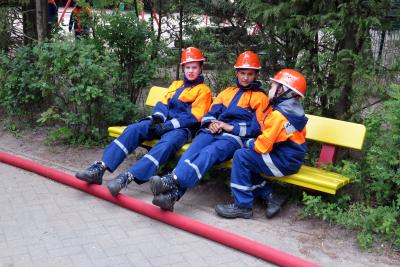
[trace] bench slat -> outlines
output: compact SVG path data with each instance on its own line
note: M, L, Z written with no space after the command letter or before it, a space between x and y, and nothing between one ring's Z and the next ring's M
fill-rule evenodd
M339 174L323 170L316 168L303 165L300 169L298 173L289 176L281 177L273 177L262 175L264 177L269 179L288 183L324 192L331 194L336 194L336 191L345 185L349 183L350 179L346 177ZM231 168L231 160L220 165L220 167L227 168Z

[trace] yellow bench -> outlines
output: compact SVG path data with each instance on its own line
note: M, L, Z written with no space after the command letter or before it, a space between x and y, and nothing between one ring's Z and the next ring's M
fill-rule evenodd
M306 127L307 131L306 139L323 143L319 159L317 165L322 164L334 163L335 154L338 147L343 147L353 149L361 150L363 145L366 132L366 129L364 125L306 114L309 120ZM311 189L331 194L335 194L338 189L349 183L349 178L336 173L323 170L313 167L303 165L298 173L288 176L278 178L265 176L267 179L273 179ZM146 101L146 105L154 107L155 105L167 91L167 88L159 87L155 86L151 88ZM118 137L127 126L114 126L108 128L109 135L113 137ZM142 146L149 148L158 142L157 140L143 142ZM231 161L227 161L220 165L222 167L231 168ZM185 144L177 154L181 154L188 148L190 144Z

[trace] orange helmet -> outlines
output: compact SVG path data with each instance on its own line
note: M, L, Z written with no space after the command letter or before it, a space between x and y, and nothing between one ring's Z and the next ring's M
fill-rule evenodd
M261 69L261 65L258 56L254 52L250 51L245 51L238 56L236 63L234 66L235 69L245 68L248 69L257 69L257 70Z
M205 59L202 53L198 48L192 47L188 47L182 52L180 65L182 65L189 62L201 61L205 61Z
M293 91L302 96L303 98L306 91L306 81L303 75L297 71L292 69L282 69L272 78L269 79L276 82L277 82L289 88Z

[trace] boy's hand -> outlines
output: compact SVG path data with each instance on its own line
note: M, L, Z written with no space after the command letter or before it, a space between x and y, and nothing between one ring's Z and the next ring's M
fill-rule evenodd
M163 116L162 118L160 115L155 115L154 113L152 116L152 123L155 124L159 124L164 122Z
M226 132L232 132L232 131L234 127L234 126L221 121L217 122L220 129L224 130Z
M162 117L158 115L154 115L153 113L151 120L150 129L154 130L155 128L156 130L157 125L162 124L164 121Z
M212 134L219 133L222 131L222 130L219 125L219 122L218 121L214 121L210 123L208 127L208 128Z

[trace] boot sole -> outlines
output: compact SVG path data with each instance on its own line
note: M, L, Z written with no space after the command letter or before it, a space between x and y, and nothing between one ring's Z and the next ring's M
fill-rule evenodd
M244 213L240 213L228 214L222 212L217 209L215 209L215 212L220 216L224 218L232 219L237 218L249 219L253 217L253 212Z
M153 198L155 199L152 200L152 204L159 207L160 208L164 210L171 211L173 211L174 207L173 206L171 207L163 205L165 203L161 201L159 203L158 199Z
M76 176L75 177L80 180L84 181L90 184L94 184L101 185L102 183L102 181L95 181L90 177L86 177L88 176L81 175L78 173L74 175Z
M119 190L116 192L111 188L110 188L109 184L107 184L107 188L113 197L115 197L119 194L121 190Z
M166 190L161 190L163 189L162 186L161 177L157 176L154 176L150 181L150 188L154 196L158 195L162 193L166 192ZM161 183L161 187L160 185Z
M268 208L265 214L267 219L271 219L276 215L282 210L282 207L281 207L275 211L271 213L268 212Z

